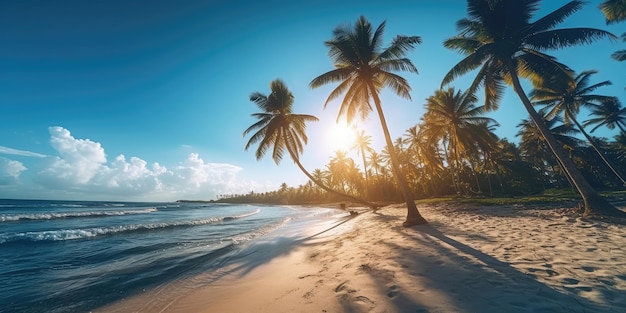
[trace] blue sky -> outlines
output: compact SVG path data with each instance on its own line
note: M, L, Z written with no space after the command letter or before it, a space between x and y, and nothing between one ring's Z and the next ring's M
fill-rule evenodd
M446 72L461 59L461 55L443 48L442 41L456 34L455 22L465 16L465 1L258 1L82 1L78 0L38 1L3 1L0 17L0 198L170 201L180 199L214 199L218 194L276 190L283 181L292 187L305 183L306 178L288 157L277 167L269 156L256 162L253 150L243 151L247 140L241 133L255 121L250 115L258 109L248 98L253 91L269 94L269 83L275 78L282 78L295 95L295 112L317 115L321 121L308 125L309 142L302 157L302 163L311 170L324 167L338 146L332 132L338 108L334 101L323 111L323 104L333 85L310 91L308 84L315 77L333 68L323 41L330 39L336 25L354 22L362 14L375 25L387 20L385 44L398 34L421 36L423 41L409 56L419 70L419 75L403 74L413 87L411 102L387 92L383 92L383 104L394 139L418 122L423 113L423 101L436 90ZM605 40L588 47L577 47L552 53L576 71L595 69L594 82L610 80L615 84L598 91L619 97L624 103L624 64L609 59L612 52L624 48L624 43ZM516 125L527 115L515 95L509 89L500 110L489 115L502 124L496 132L515 142ZM598 27L619 35L626 32L626 23L606 26L597 6L600 1L591 1L584 9L563 23L560 27ZM374 114L360 126L373 137L376 150L382 148L382 136ZM566 3L562 1L545 1L538 17ZM470 80L470 76L456 80L454 87L465 89ZM611 137L616 133L599 130L595 135Z

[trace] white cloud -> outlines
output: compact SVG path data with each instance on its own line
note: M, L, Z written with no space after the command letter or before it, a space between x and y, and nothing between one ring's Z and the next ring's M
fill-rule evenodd
M51 136L50 142L53 148L58 152L59 156L54 159L48 169L43 172L47 176L57 178L69 183L84 184L88 183L97 173L105 169L103 165L106 161L104 150L100 144L87 139L75 139L68 130L61 127L56 126L48 128Z
M8 147L0 146L0 154L6 154L23 156L34 157L44 158L46 155L28 151L14 149Z
M13 160L6 159L4 158L0 158L0 185L6 185L16 183L21 173L27 169L21 162Z
M48 190L56 190L62 192L72 192L72 197L76 198L78 193L84 195L85 199L123 199L154 201L163 201L181 199L213 199L217 194L230 193L246 193L251 190L268 189L253 182L242 181L236 177L242 168L231 164L206 162L196 153L190 153L185 160L170 168L155 162L151 164L138 157L127 157L121 154L107 162L105 151L100 143L87 139L78 139L72 136L69 130L61 127L51 127L49 131L51 136L50 143L58 153L38 175L36 181Z

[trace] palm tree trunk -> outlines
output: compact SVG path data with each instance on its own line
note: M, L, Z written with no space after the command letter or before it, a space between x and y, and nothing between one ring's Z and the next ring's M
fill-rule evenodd
M524 106L530 115L531 118L540 131L555 156L563 166L564 170L582 198L584 207L584 211L583 216L600 215L626 217L626 213L618 209L597 193L578 170L574 164L543 122L523 90L516 72L516 68L510 60L507 65L515 91L521 100Z
M378 205L344 193L337 191L326 186L321 182L313 177L303 166L300 162L298 156L294 153L289 145L287 145L287 149L292 159L297 165L304 174L313 182L325 191L338 195L342 197L367 206L371 208L377 208Z
M363 148L360 148L361 152L364 170L365 178L365 192L364 197L365 199L369 199L369 177L366 162L365 152Z
M570 107L565 107L566 113L569 117L576 125L586 138L597 153L607 166L616 176L620 180L625 187L626 185L626 181L623 176L615 167L606 157L601 151L591 136L586 132L582 126L576 119L569 108Z
M403 222L403 227L408 227L427 223L418 210L415 204L412 194L409 189L406 179L400 170L398 161L393 144L384 115L380 101L380 100L376 92L372 92L372 95L384 135L391 161L393 170L402 193L406 202L407 208L407 214L405 222ZM373 86L369 85L370 90L377 90Z

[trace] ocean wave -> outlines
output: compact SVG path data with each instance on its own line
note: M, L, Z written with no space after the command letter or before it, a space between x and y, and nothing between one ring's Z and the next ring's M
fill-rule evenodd
M136 214L145 214L157 211L157 208L147 208L145 209L128 210L106 211L95 211L73 212L51 212L43 213L21 214L4 214L0 215L0 222L11 222L27 220L50 220L54 219L77 218L93 217L114 216L118 216Z
M235 235L229 238L224 239L229 240L234 244L239 245L250 241L256 238L266 235L271 232L289 223L293 219L290 217L286 217L274 223L266 225L260 228L246 233L240 234Z
M71 240L92 238L105 235L112 235L122 233L146 231L182 227L188 227L199 226L217 223L225 221L243 218L259 213L260 209L254 211L232 216L214 217L203 219L187 221L169 222L113 226L79 229L70 229L49 231L27 232L0 235L0 244L9 242L26 241L62 241Z

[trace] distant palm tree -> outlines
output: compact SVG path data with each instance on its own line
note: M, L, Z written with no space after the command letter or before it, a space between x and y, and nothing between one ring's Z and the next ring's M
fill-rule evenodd
M374 31L371 24L365 17L361 16L357 21L353 29L348 26L339 26L333 32L334 38L325 43L329 50L329 56L333 61L336 68L317 77L310 84L311 88L316 88L329 83L339 82L338 86L330 94L324 106L330 101L345 94L339 110L338 119L345 116L349 124L357 114L363 119L372 111L372 102L379 118L387 146L391 154L393 170L407 205L407 216L403 226L409 226L427 223L418 211L411 192L408 187L404 173L401 172L399 162L393 150L393 145L383 111L379 95L383 87L391 87L394 92L404 98L410 99L410 86L404 78L392 72L401 70L417 73L415 66L404 55L417 44L421 43L421 38L417 36L397 36L386 49L381 50L385 22L381 23L379 27Z
M593 138L586 132L584 128L578 121L576 117L582 107L594 107L604 102L616 102L616 97L593 94L590 93L601 87L612 84L607 80L596 84L590 85L590 76L598 72L592 70L582 72L575 77L573 81L548 80L542 85L537 87L530 92L531 99L535 105L544 105L548 112L547 118L551 118L562 113L564 122L568 124L573 122L605 164L624 185L626 185L626 180L613 163L607 158Z
M381 175L385 175L386 171L384 165L384 161L381 155L382 154L377 153L376 151L372 150L367 158L367 161L368 167L373 169L377 178Z
M524 119L516 126L520 129L516 135L521 138L519 147L525 159L533 164L538 168L540 173L547 173L548 171L545 166L547 162L552 168L552 172L556 173L560 172L556 167L563 167L558 160L551 152L542 133L539 130L534 122L530 119ZM551 133L560 145L572 153L573 150L580 145L580 140L573 136L579 132L569 124L563 124L560 115L548 120L546 110L539 110L538 114Z
M363 165L363 169L365 176L365 190L366 192L364 196L367 198L367 193L369 190L369 171L367 167L366 156L366 152L369 152L373 150L371 146L372 140L372 136L366 135L364 130L359 130L356 134L354 145L352 146L362 158Z
M413 166L414 175L414 183L420 184L427 195L426 188L427 184L434 190L435 188L433 187L435 179L441 180L443 176L442 173L445 169L443 165L443 159L439 149L438 145L429 143L427 138L424 134L423 124L418 124L408 129L405 133L405 139L408 145L407 148L407 153Z
M246 145L245 150L258 143L256 157L259 161L268 150L272 149L272 157L276 164L279 164L286 150L303 173L321 188L327 191L369 206L375 205L358 198L339 192L328 187L311 175L300 162L299 157L308 139L306 135L306 122L318 121L317 117L310 115L293 113L293 107L294 97L282 80L276 79L270 83L271 94L267 95L254 91L250 96L250 101L254 102L262 112L251 115L259 120L243 132L244 137L251 132L254 132Z
M495 120L482 116L485 111L484 106L476 107L477 97L471 94L450 88L446 90L437 90L434 95L426 99L426 112L423 117L424 123L423 127L425 136L433 140L446 142L449 157L448 162L452 167L455 189L460 192L460 174L462 159L469 160L478 154L479 142L487 142L487 138L480 138L488 135L486 125L495 124Z
M621 103L618 98L614 98L610 101L605 101L593 106L590 115L597 117L589 119L584 122L584 126L597 125L590 130L593 132L601 126L606 126L607 128L612 130L616 127L618 127L622 134L626 134L626 107L622 107Z
M485 93L485 105L487 109L496 109L503 95L505 84L511 84L553 153L562 165L582 198L585 210L584 215L599 214L618 216L626 216L624 212L617 209L593 189L543 123L524 91L519 78L527 78L535 85L540 85L545 78L557 78L566 79L571 76L571 70L543 51L589 43L602 38L616 38L610 33L602 30L589 28L555 29L553 28L571 15L582 8L584 1L572 1L534 22L529 21L539 7L541 0L467 0L469 18L460 19L457 23L460 34L443 42L445 47L458 50L467 56L447 73L442 82L443 87L459 76L478 69L477 75L469 89L471 94L482 85Z

